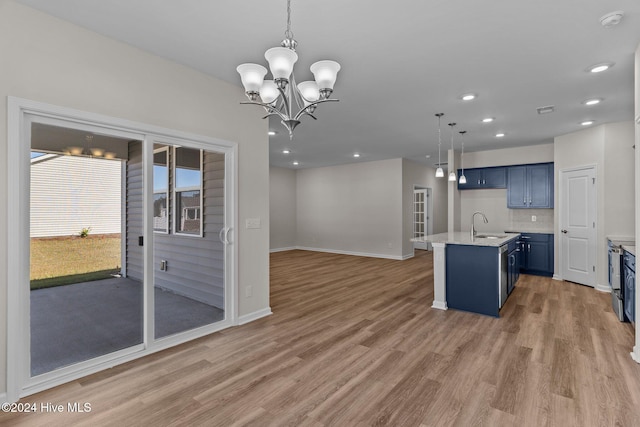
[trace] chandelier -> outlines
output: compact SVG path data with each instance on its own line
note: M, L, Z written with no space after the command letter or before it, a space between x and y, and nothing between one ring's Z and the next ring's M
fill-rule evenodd
M302 116L307 115L317 120L313 114L318 104L338 100L329 98L332 92L340 66L337 62L329 60L318 61L311 65L310 70L314 74L315 81L307 81L297 84L293 74L293 68L298 58L296 51L297 43L291 30L291 0L287 0L287 28L285 32L285 37L280 46L269 49L265 52L265 59L268 61L273 80L264 80L268 70L261 65L250 63L241 64L237 68L246 94L250 101L240 103L258 105L264 107L268 114L264 118L271 116L278 116L292 139L294 130L299 124Z

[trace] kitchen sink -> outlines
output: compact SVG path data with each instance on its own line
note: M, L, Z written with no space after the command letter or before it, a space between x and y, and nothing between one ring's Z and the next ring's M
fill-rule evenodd
M495 235L483 234L479 234L475 236L475 238L479 238L494 239L501 239L506 237L506 235Z

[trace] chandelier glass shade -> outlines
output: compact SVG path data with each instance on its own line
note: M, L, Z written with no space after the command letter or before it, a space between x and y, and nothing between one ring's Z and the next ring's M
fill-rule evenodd
M263 106L267 112L266 118L270 116L276 116L280 118L282 123L287 129L292 139L294 130L299 124L302 116L307 115L315 119L314 112L318 104L338 100L330 98L337 78L337 74L341 67L336 61L324 60L313 63L309 68L314 77L315 81L307 81L297 84L293 73L294 66L298 59L298 55L295 51L297 44L291 31L291 11L290 6L291 0L287 0L287 29L280 47L274 47L269 49L264 53L273 79L265 80L268 71L263 65L248 63L239 65L237 69L249 101L241 103Z

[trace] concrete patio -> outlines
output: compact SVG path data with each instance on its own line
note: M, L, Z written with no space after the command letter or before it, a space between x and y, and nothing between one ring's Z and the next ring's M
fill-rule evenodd
M142 343L142 283L126 278L109 279L31 291L31 375L33 376ZM155 287L155 338L164 337L219 321L224 318L224 310Z

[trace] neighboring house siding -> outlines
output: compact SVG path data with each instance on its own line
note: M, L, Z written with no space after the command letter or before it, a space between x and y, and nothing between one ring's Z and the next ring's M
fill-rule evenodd
M48 237L78 235L83 228L91 228L90 234L112 234L121 232L121 162L119 161L62 155L45 155L32 160L31 168L30 223L30 237Z
M203 237L174 235L173 214L173 199L170 190L169 216L170 234L154 233L154 270L156 286L219 308L224 308L224 246L219 239L219 233L224 225L224 155L205 151L203 162L203 204L202 213L204 221ZM142 280L142 247L138 247L138 236L142 235L142 152L140 143L131 143L127 173L128 186L127 223L127 275ZM160 260L168 260L168 271L160 271ZM170 167L169 181L171 191L173 183Z

